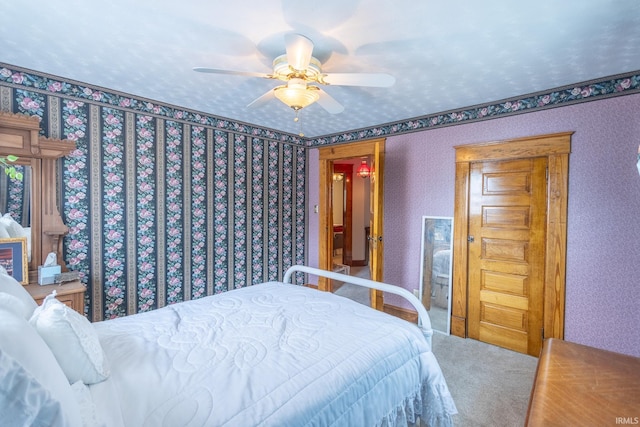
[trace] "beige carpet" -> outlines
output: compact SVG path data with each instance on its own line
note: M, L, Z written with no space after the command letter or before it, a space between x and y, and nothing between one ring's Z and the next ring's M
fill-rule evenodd
M511 427L524 425L527 408L538 359L475 340L435 333L433 339L433 351L440 365L459 412L454 418L454 425L462 427ZM365 288L348 284L336 283L335 293L369 306L369 291ZM351 267L351 275L368 278L368 267ZM429 313L433 318L434 328L438 326L437 313ZM446 330L446 316L442 327Z
M435 333L433 340L433 351L441 367L459 413L453 417L455 426L472 427L480 426L493 427L511 427L524 425L527 408L538 359L530 356L518 353L474 340Z

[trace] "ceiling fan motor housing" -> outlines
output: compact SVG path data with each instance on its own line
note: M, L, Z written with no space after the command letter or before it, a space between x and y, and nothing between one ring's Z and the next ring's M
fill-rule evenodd
M292 79L301 79L305 81L312 82L319 81L321 74L321 62L312 56L305 70L297 70L288 63L286 53L276 58L273 62L273 77L283 81L289 81Z

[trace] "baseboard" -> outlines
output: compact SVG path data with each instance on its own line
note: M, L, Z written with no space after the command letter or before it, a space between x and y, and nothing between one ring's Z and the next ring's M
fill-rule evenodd
M466 318L457 316L451 316L451 335L460 337L465 338L467 337L466 328Z
M383 304L383 310L384 312L400 318L409 322L417 324L418 320L418 314L416 311L388 304Z
M368 265L366 261L367 260L352 260L351 266L358 267L363 267Z
M383 304L383 311L388 314L392 315L407 321L417 324L418 320L418 314L416 311L400 307L395 306L390 304ZM315 289L318 289L318 286L313 284L304 284L304 286Z

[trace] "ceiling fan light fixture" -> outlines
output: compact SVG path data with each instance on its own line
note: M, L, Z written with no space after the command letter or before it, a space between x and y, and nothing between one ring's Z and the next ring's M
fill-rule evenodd
M320 95L318 89L312 86L307 86L304 82L294 81L298 79L294 79L289 82L287 86L281 86L274 89L274 93L277 99L296 111L306 107L319 100Z

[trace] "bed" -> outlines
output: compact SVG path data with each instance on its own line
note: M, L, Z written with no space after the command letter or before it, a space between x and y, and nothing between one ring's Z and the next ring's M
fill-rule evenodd
M420 303L410 292L394 286L303 266L294 266L286 272L282 282L268 282L121 318L91 324L79 314L76 326L67 318L56 321L71 324L71 338L63 340L60 333L47 341L47 324L57 322L48 319L49 305L75 319L72 311L51 298L24 316L25 322L47 343L31 349L39 355L35 363L46 364L49 371L56 371L51 360L43 361L48 346L61 367L63 374L41 380L35 392L21 389L15 373L21 363L27 367L23 376L30 377L29 361L20 360L24 355L14 349L0 349L1 413L6 414L9 397L26 393L25 401L38 403L29 416L45 425L171 426L380 426L411 425L419 421L425 426L450 426L456 409L437 361L431 350L432 331L428 315ZM292 276L303 273L317 275L402 295L414 305L419 315L419 324L415 325L339 296L291 283ZM0 327L0 342L21 337L35 338L19 320L13 319L7 327ZM3 290L0 286L0 321L6 325L10 310L2 300ZM69 351L73 338L84 357L82 361ZM67 378L70 392L61 395L60 375ZM57 390L44 397L38 387Z

